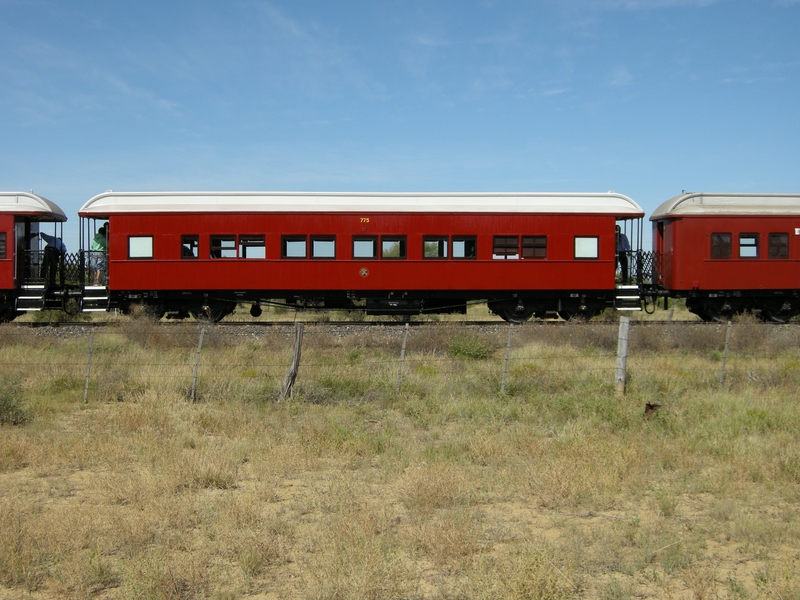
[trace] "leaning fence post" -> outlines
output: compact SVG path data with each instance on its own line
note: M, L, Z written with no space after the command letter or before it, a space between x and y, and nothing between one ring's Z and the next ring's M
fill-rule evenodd
M88 392L90 375L92 358L93 350L93 339L95 330L93 327L90 334L89 348L85 380L84 395L84 403L88 403Z
M298 371L301 354L302 343L304 328L304 323L295 323L295 339L293 351L292 361L288 372L284 379L280 395L278 401L281 402L292 396L293 387Z
M510 353L512 340L513 326L511 322L509 322L508 329L508 338L506 351L505 356L504 366L501 387L501 393L505 395L505 389L507 377L508 370L508 366Z
M617 364L616 370L615 387L616 393L621 395L625 393L626 381L626 371L628 351L628 344L630 321L629 317L621 317L619 330Z
M205 328L201 328L195 362L193 372L193 377L191 391L191 401L194 402L196 398L196 388L200 358Z
M720 381L720 387L721 389L724 385L726 370L726 365L730 339L732 324L729 320L726 335L725 347L723 356L721 372Z
M406 323L404 327L404 332L399 363L397 381L396 387L396 391L399 391L400 387L403 367L409 329L409 323Z

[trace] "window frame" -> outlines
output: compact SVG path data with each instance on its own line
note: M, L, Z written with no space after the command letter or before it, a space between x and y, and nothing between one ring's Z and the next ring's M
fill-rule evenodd
M760 242L760 236L758 233L748 232L739 233L738 240L738 258L746 260L756 260L760 258L759 246ZM755 255L749 256L743 255L743 250L748 250L749 248ZM743 244L743 240L753 240L753 244Z
M423 236L422 243L422 256L424 260L448 260L449 244L449 238L445 235L429 235L427 236ZM436 243L435 250L435 254L429 252L429 248L435 248L431 245Z
M214 260L225 259L229 260L238 258L238 249L237 236L234 234L213 234L209 236L209 258ZM233 256L225 255L226 252L230 253L231 249L233 252ZM219 250L219 255L215 256L215 250ZM231 244L233 246L225 246L224 243Z
M451 256L453 260L477 260L477 236L472 236L460 235L458 236L453 236L451 242ZM464 243L464 256L457 256L455 248L457 243ZM472 253L467 255L467 249L470 242L472 243Z
M3 231L4 232L0 232L0 259L7 259L7 232Z
M153 260L154 256L154 235L129 235L128 238L127 248L128 260ZM132 242L136 241L139 242L145 242L149 240L149 254L135 255L132 252L133 249Z
M403 235L387 235L385 236L381 236L380 243L380 260L403 260L407 259L407 236ZM385 253L387 243L391 244L396 243L398 244L398 256L387 256Z
M521 239L521 258L524 260L547 260L547 235L523 235ZM531 255L526 256L526 250L532 250ZM530 241L527 246L525 242L529 240Z
M521 258L519 245L520 241L518 235L494 235L492 242L492 256L493 260L517 260ZM512 247L510 240L514 240L514 244ZM508 251L514 249L514 254ZM501 249L501 253L497 251ZM503 242L500 240L506 240Z
M311 260L336 260L336 235L326 235L320 236L316 235L310 237L310 241L308 245L308 255ZM332 251L333 251L331 255L316 255L316 243L332 243Z
M714 260L728 260L732 258L732 233L728 232L712 232L710 238L710 258ZM715 241L719 241L719 244L715 244Z
M181 236L181 260L195 260L199 259L199 242L200 236L195 234L186 234ZM188 249L192 253L187 255L184 250Z
M237 257L246 260L262 260L266 259L266 236L263 234L241 234L237 236ZM261 249L262 251L259 256L247 256L247 248L252 248Z
M574 252L573 256L574 260L599 260L600 252L599 236L580 236L576 235L574 238L574 243L573 248ZM579 254L579 242L583 245L593 241L591 254Z
M770 259L780 260L789 258L789 244L790 236L788 232L772 232L768 234L768 253L767 257ZM779 247L774 241L777 236L784 236ZM779 248L782 247L783 251L779 254L773 251L775 248Z
M303 260L308 258L308 241L307 236L301 235L285 235L281 237L281 259L298 260ZM288 244L302 242L304 252L302 256L296 255L289 255L287 252L289 248Z
M352 258L355 260L376 260L378 257L378 236L353 236L352 241ZM370 256L357 255L356 250L356 244L370 242L372 246L372 251Z

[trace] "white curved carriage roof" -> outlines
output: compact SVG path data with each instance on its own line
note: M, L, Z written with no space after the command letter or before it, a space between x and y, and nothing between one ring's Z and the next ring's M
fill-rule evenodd
M446 213L572 213L611 214L621 217L642 217L644 213L637 203L623 195L611 192L605 193L402 193L295 192L107 192L94 197L84 204L78 213L83 217L104 217L114 214L139 213L204 213L211 212L242 213L265 212L381 212Z
M651 221L675 216L692 215L800 215L800 194L736 193L701 193L685 193L672 198L658 206L650 217Z
M18 192L0 192L0 212L5 213L11 213L36 216L39 220L50 221L66 221L67 217L60 207L54 203L42 197L32 193Z

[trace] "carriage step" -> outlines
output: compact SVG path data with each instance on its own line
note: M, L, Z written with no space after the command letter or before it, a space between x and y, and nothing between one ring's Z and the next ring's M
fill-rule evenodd
M634 285L617 285L614 304L614 308L619 311L642 311L641 300L638 286Z

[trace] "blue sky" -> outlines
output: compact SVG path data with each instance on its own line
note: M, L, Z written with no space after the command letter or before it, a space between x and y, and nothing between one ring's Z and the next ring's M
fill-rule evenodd
M0 0L0 190L32 190L60 204L71 217L66 241L77 247L77 208L90 197L106 190L617 191L631 196L648 211L683 190L800 192L800 0L664 0L426 1L404 0L96 1Z

